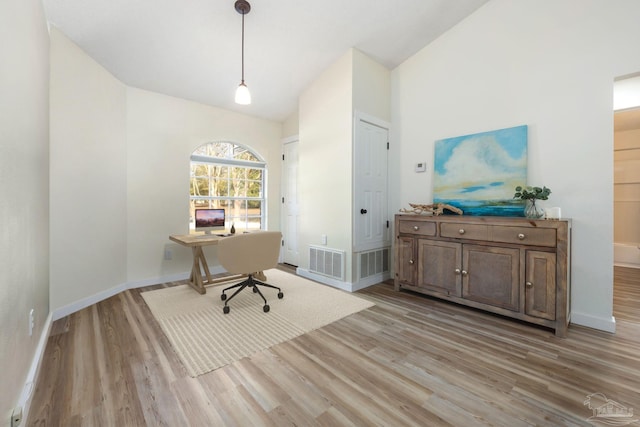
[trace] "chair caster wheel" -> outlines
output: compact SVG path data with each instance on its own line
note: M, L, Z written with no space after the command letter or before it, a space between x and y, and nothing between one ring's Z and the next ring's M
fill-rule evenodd
M278 299L282 299L283 297L283 293L281 292L280 291L277 295Z
M255 286L253 286L252 289L254 293L257 293L258 291L257 287Z
M268 304L263 306L263 311L266 312L264 313L269 312L270 308Z
M227 295L225 294L221 294L221 300L224 301L227 299Z
M228 314L230 310L230 307L228 306L224 306L223 311L224 314Z

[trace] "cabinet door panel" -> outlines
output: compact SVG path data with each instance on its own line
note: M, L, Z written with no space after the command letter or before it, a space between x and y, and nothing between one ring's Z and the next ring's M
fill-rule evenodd
M463 298L519 312L519 249L482 246L478 245L463 245Z
M410 237L399 237L397 240L398 249L397 247L398 258L396 274L399 282L412 285L415 284L415 273L416 269L415 256L414 239Z
M525 308L526 314L551 320L555 320L556 290L556 257L555 253L532 251L527 251L526 256Z
M418 286L426 289L446 295L461 296L461 283L459 271L461 263L461 245L457 243L434 241L420 239L418 242Z

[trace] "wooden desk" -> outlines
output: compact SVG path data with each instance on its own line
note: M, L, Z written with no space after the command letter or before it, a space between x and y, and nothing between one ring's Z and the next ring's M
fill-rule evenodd
M209 235L195 234L189 234L187 235L170 235L169 239L184 246L191 247L193 255L193 261L191 273L189 280L189 285L201 294L205 294L206 290L205 285L218 283L246 276L241 275L227 276L216 279L212 279L202 248L205 246L217 245L220 239L225 238L214 234ZM203 280L202 271L203 269L207 280Z

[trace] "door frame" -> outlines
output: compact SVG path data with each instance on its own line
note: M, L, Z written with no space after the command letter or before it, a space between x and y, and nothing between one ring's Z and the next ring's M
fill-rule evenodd
M352 151L353 155L352 162L352 205L351 209L352 215L352 247L354 252L359 252L384 247L391 246L393 221L390 219L389 204L389 169L388 165L389 159L389 149L387 149L386 203L384 215L388 218L389 224L385 242L382 244L376 244L372 246L359 244L356 243L357 223L356 225L357 217L355 213L355 197L357 185L355 177L356 164L356 160L355 156L356 150L358 126L359 122L362 121L386 130L388 140L390 136L390 123L379 118L354 109L352 136Z
M283 159L281 169L280 198L281 202L280 217L280 227L283 237L283 242L288 242L291 237L287 226L287 211L282 201L285 196L286 183L284 177L284 157ZM298 134L282 139L281 151L282 156L284 156L285 150L285 145L293 143L297 143L299 148L299 136ZM283 247L280 253L279 262L285 262L285 248ZM295 199L299 199L299 191ZM299 251L298 249L298 265L299 263ZM296 224L299 222L296 219Z

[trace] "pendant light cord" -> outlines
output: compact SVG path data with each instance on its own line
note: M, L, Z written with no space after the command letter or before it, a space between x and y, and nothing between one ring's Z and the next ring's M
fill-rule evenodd
M244 58L245 30L245 15L251 10L251 6L247 0L236 0L234 7L236 11L242 15L241 52L241 82L236 91L235 99L236 103L243 105L247 105L251 103L251 96L244 79L244 67L245 63Z
M241 74L242 74L241 79L243 85L244 83L244 20L245 14L243 11L242 16L242 36L241 41L242 39L241 55L242 59L241 60L242 67Z

